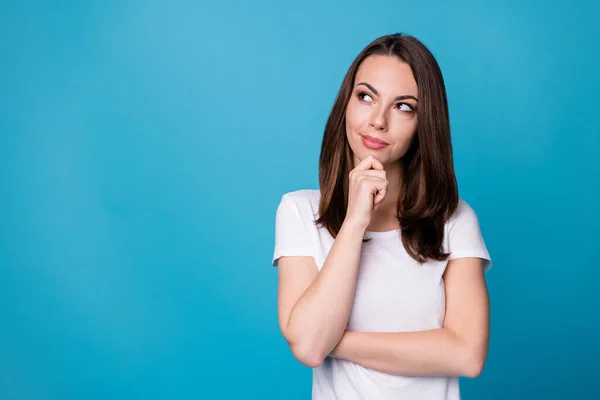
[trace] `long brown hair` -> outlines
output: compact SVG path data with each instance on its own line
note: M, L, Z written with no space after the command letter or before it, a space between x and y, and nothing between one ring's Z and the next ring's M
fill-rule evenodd
M418 119L415 137L407 153L399 160L403 165L402 189L397 202L397 215L401 230L402 242L407 252L412 258L421 263L428 259L445 260L449 254L443 251L444 225L458 207L459 195L454 169L446 91L441 71L433 55L422 42L409 35L398 33L379 37L365 47L352 63L345 76L334 103L325 127L319 162L319 174L320 192L319 217L315 223L325 227L333 237L337 236L345 218L348 202L349 174L353 166L353 154L347 140L345 124L346 110L353 89L356 73L363 60L372 55L393 56L409 64L417 84L419 93Z

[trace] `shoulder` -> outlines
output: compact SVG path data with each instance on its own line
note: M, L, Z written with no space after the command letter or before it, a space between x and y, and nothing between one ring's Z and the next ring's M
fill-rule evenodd
M475 214L475 211L473 207L464 199L463 198L459 198L459 200L457 208L453 216L455 218L469 214Z
M446 233L450 239L456 243L456 241L481 242L483 248L483 240L479 218L474 208L468 202L463 199L460 199L456 210L447 223L446 228Z
M467 221L474 222L478 222L478 218L476 213L473 207L463 198L459 198L458 206L455 211L449 219L447 225L451 228L455 225Z
M320 191L313 189L298 189L300 190L291 191L283 194L281 200L281 201L293 206L302 207L313 207L316 201L317 206L318 204L320 196Z
M284 193L282 197L292 201L309 201L319 197L320 195L320 191L315 189L300 189Z
M288 192L282 195L279 207L283 206L289 209L300 217L302 218L307 217L314 217L316 211L318 211L320 196L320 191L313 189L301 189Z
M460 199L456 210L448 222L446 234L447 245L451 255L449 260L464 257L477 257L484 259L484 271L490 268L491 264L491 259L483 237L478 217L473 207L463 199Z

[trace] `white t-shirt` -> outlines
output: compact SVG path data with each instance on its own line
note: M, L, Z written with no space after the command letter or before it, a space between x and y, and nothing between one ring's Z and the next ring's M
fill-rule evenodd
M443 276L447 261L429 261L421 266L407 254L402 244L399 230L382 232L366 231L365 236L374 239L362 245L354 302L347 329L351 331L398 332L429 330L442 327L445 313L445 294ZM319 367L313 369L312 399L317 400L399 399L460 400L458 377L410 377L387 374L370 369L346 360L327 357ZM320 190L305 189L284 194L277 209L275 243L272 265L276 266L280 256L313 256L320 271L334 240L325 228L318 228L313 221L317 218ZM477 216L471 207L461 198L457 211L445 225L444 250L452 253L449 259L465 257L478 257L483 259L486 272L491 266L491 260L482 237Z

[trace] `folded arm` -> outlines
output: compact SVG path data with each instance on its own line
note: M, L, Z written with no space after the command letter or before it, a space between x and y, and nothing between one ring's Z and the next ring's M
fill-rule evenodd
M407 376L458 376L477 377L483 369L487 356L489 337L489 300L481 258L460 258L449 261L444 276L446 296L446 311L443 327L439 329L413 332L358 332L346 331L338 344L331 353L331 357L346 359L368 368L391 374Z

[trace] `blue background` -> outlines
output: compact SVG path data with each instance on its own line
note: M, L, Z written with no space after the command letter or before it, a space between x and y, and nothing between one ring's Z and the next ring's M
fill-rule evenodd
M407 32L419 37L436 55L446 78L461 196L476 209L495 266L487 274L492 303L492 335L487 368L477 380L461 380L464 399L599 399L600 345L598 233L599 121L598 3L531 1L441 2L281 1L146 1L36 1L0 3L0 199L0 399L310 399L311 371L294 360L279 332L276 312L277 270L270 266L273 248L275 210L283 192L318 187L317 166L323 127L345 71L364 45L384 33Z

